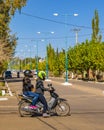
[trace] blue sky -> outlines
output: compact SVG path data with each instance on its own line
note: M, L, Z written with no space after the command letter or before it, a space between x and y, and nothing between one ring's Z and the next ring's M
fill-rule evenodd
M22 58L29 56L34 57L37 53L37 43L38 45L38 55L42 57L45 57L46 53L46 44L51 43L53 48L59 48L60 51L63 47L64 49L66 48L65 43L65 38L64 38L67 34L68 39L67 40L67 49L69 46L73 46L76 44L76 40L75 31L72 30L75 29L79 29L78 36L78 41L79 43L83 42L87 39L89 39L90 41L92 31L91 27L92 17L93 19L95 9L98 11L100 23L99 23L102 34L102 36L104 35L103 30L104 32L104 0L28 0L27 4L26 6L22 8L21 13L17 11L15 15L12 19L10 26L11 29L11 33L16 34L18 38L18 42L16 50L16 55L20 56ZM53 16L53 13L57 13L59 14L57 17ZM74 12L78 14L77 18L73 16ZM65 17L66 13L68 15L67 17L67 21L65 21ZM67 22L68 26L65 26L64 22ZM44 42L40 41L42 39L46 40ZM54 34L51 34L52 31L54 31ZM42 32L38 35L37 32ZM31 54L30 52L31 49Z

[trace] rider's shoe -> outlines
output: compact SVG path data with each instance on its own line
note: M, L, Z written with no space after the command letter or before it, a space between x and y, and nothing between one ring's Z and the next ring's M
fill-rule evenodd
M29 108L33 109L37 109L39 107L31 105Z
M50 117L50 114L44 113L43 114L44 119L45 118Z

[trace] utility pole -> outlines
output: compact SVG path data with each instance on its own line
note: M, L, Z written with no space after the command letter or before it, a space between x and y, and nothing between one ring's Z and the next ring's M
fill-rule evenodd
M71 30L74 31L76 35L76 45L78 45L78 32L82 29L75 28Z

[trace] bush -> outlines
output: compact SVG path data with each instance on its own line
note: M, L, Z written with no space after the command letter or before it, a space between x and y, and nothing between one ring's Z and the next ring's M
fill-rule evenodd
M2 90L0 90L0 96L2 96Z
M4 89L5 83L4 81L0 81L0 90Z
M58 77L59 75L59 71L56 70L53 72L54 76Z
M0 86L5 86L5 82L4 81L0 81Z

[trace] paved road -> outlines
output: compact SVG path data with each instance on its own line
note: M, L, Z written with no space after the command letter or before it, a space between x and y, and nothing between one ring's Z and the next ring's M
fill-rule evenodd
M87 83L76 81L70 80L70 81L72 84L72 86L66 86L62 85L63 81L63 80L54 79L54 82L53 80L51 81L56 90L60 96L67 99L71 107L71 116L63 117L53 116L49 118L44 119L43 117L39 116L38 117L24 118L19 117L17 111L17 105L18 101L15 96L11 97L9 95L9 99L6 101L1 101L0 104L0 129L3 130L22 130L42 130L68 130L104 130L104 95L102 91L103 89L102 90L103 84L101 88L99 88L100 85L96 83L96 85L91 83ZM17 93L21 92L22 88L22 84L19 79L19 81L17 82L9 82L9 86L12 91L16 91ZM92 86L96 86L96 88L94 87L90 87L90 85ZM45 85L47 85L47 82L45 82ZM48 94L46 92L46 98ZM35 82L33 81L32 81L33 83Z

